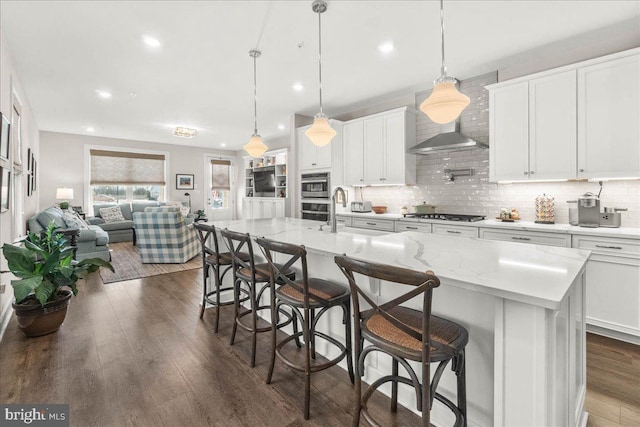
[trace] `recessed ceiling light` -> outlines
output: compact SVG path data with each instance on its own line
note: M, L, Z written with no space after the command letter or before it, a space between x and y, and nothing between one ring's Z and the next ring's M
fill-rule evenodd
M227 144L225 143L221 143L220 146L222 147L226 147Z
M95 131L96 130L92 127L86 127L86 129L85 127L86 131L91 133Z
M285 126L283 124L279 124L278 127L278 129L283 130L285 129Z
M387 41L382 43L378 46L379 51L384 54L392 53L391 52L395 49L392 41Z
M160 41L157 39L151 36L147 35L143 35L143 40L145 44L151 47L160 47L161 45Z
M196 137L197 133L196 129L194 129L183 127L176 127L173 132L173 135L178 137L187 138L191 138Z
M100 97L104 99L108 99L112 97L112 94L109 92L101 90L96 90L97 95Z
M302 83L297 82L293 84L292 87L295 91L302 91L304 89L304 85L303 87Z

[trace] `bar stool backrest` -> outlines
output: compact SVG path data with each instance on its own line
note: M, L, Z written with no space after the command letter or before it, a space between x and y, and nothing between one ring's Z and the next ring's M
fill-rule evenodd
M302 245L294 245L263 238L257 238L257 242L261 248L271 268L272 278L272 284L276 282L289 285L304 296L304 305L308 308L311 299L321 302L328 302L324 298L309 293L308 286L308 275L306 255L306 248ZM302 283L293 281L283 273L289 271L292 266L300 261L302 268ZM276 253L288 255L289 259L285 262L275 264L274 255Z
M216 228L212 225L201 223L193 223L194 226L197 232L197 237L201 244L202 248L202 255L204 259L209 255L216 255L220 253L219 249L219 245L217 237ZM209 243L210 239L213 241L213 247L211 247Z
M254 255L250 234L246 233L241 233L232 231L225 228L225 229L221 231L221 234L224 239L232 258L232 264L234 271L244 268L249 269L251 273L253 282L256 283L256 273ZM249 260L245 261L239 255L245 246L249 256Z
M429 343L432 294L432 290L440 285L440 280L431 271L423 272L382 264L365 261L345 256L336 256L334 260L349 282L351 290L353 308L356 318L355 327L356 343L360 339L361 329L360 321L365 320L376 314L380 315L394 326L415 339L423 342L423 360L428 360L430 347ZM413 286L413 289L389 301L379 304L369 297L356 282L354 273L358 273L368 277L384 281ZM401 320L389 313L391 309L421 295L423 299L422 307L423 317L422 333L417 331ZM370 305L371 309L360 311L360 297Z

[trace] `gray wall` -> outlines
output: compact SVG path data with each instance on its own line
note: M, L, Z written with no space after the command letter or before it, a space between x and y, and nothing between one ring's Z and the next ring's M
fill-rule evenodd
M87 189L85 181L85 168L90 167L85 162L85 146L106 146L125 151L129 149L137 149L161 151L169 152L168 165L167 196L169 200L181 201L186 202L185 192L191 193L192 205L193 210L204 208L204 200L208 183L204 173L205 157L209 154L218 155L235 156L237 152L218 150L212 150L194 147L119 139L50 132L41 132L40 138L41 144L41 158L50 160L41 163L40 182L40 207L52 206L55 202L56 187L70 187L74 189L74 199L71 205L81 205L86 208L88 204L85 195ZM175 190L175 174L194 174L196 189L192 190Z

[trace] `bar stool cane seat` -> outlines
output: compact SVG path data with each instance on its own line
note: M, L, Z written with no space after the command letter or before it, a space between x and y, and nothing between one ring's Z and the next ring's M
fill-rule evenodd
M269 282L271 277L271 272L270 267L268 263L262 263L260 264L255 264L255 274L257 282ZM237 275L240 278L244 280L252 280L252 274L250 268L242 268L238 270ZM295 271L289 268L283 272L288 278L293 280L295 277ZM279 268L283 265L278 264L273 264ZM280 281L275 281L278 283Z
M228 252L223 252L221 253L215 253L208 255L205 259L207 263L215 265L217 263L221 265L232 265L232 254ZM236 255L244 261L249 261L250 255L247 253L241 252Z
M329 302L350 297L350 293L348 288L326 280L314 278L308 278L309 301L310 307L317 307L326 305L326 302L313 298L314 295ZM304 294L289 284L286 284L276 289L276 296L281 299L286 300L288 303L296 305L304 303ZM302 281L293 282L302 289L304 285Z

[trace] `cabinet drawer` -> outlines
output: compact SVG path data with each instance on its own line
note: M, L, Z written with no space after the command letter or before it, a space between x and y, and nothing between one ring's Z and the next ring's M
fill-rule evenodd
M484 239L494 240L509 241L523 243L544 245L564 247L571 247L571 239L569 235L543 232L511 231L507 231L492 229L480 229L480 237Z
M336 223L339 224L344 225L348 227L351 227L352 225L352 217L346 216L341 216L337 215L336 218Z
M386 231L394 231L394 220L379 220L360 218L352 218L352 226L354 227L372 229Z
M592 250L596 253L618 255L623 255L636 257L640 257L640 240L617 238L610 238L589 236L577 235L573 235L573 247L575 248Z
M474 237L478 237L478 228L476 227L459 226L436 224L432 224L432 232L436 234L442 234L454 236Z
M431 224L418 223L402 222L398 221L395 225L395 232L411 231L415 231L425 233L432 233Z

